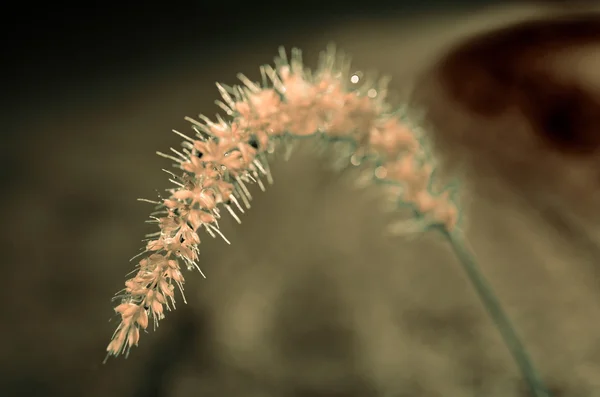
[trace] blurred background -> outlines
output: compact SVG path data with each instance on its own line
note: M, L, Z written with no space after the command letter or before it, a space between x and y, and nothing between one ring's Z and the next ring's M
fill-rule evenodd
M111 359L104 365L105 348L116 325L111 299L134 264L127 261L138 252L144 234L154 230L144 222L152 208L135 200L170 186L161 170L170 164L154 154L180 144L171 130L191 131L182 117L216 113L216 81L233 84L239 71L255 79L260 65L271 62L279 46L303 48L307 65L314 66L319 52L331 41L352 55L357 69L373 69L392 76L399 101L451 45L488 28L540 15L572 11L586 2L428 1L362 2L229 2L166 3L4 4L2 13L3 89L0 179L2 183L2 317L0 331L0 396L101 396L124 397L251 396L336 397L349 396L528 396L516 367L446 246L431 237L408 242L381 237L392 216L384 211L386 199L377 189L355 189L348 174L336 175L308 149L286 162L274 160L275 185L266 193L259 193L240 226L226 221L223 228L233 246L203 238L201 266L208 278L186 272L188 304L167 315L158 331L144 336L128 358ZM565 236L565 230L547 232L545 220L523 218L512 203L489 217L473 219L484 228L477 243L494 281L557 396L600 396L600 316L596 270L587 266L598 259L596 247L587 251ZM539 275L555 257L558 262L547 280ZM559 267L570 261L584 264L570 273ZM472 206L484 212L491 204L483 199Z

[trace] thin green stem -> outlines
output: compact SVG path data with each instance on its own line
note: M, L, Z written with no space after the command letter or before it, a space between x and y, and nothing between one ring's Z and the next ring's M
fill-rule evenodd
M550 397L550 393L545 386L543 381L535 369L531 360L513 325L504 311L497 297L489 283L481 272L474 257L463 240L460 236L443 230L442 232L448 240L477 293L497 327L509 350L520 369L534 397Z

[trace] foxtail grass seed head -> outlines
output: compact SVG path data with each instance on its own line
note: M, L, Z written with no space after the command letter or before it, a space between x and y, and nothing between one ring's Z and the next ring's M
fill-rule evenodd
M185 302L181 267L202 272L198 263L202 230L213 237L225 238L220 231L218 222L225 211L237 221L241 222L240 214L251 207L252 197L248 186L257 183L262 190L273 181L267 158L279 147L290 152L296 140L310 136L328 145L344 144L345 149L340 151L344 166L368 164L372 169L370 181L399 187L395 191L401 204L411 206L417 216L414 224L401 229L416 232L435 226L453 234L456 230L460 212L448 190L433 192L431 181L434 167L417 128L408 122L406 111L394 111L385 100L389 78L378 78L359 72L350 72L349 59L330 46L321 56L318 68L313 73L303 66L300 49L292 49L290 61L282 47L274 65L260 68L263 82L257 83L240 74L241 85L232 87L216 84L222 98L216 102L226 115L212 120L200 115L198 120L186 117L196 135L189 136L174 130L183 140L181 149L158 154L174 162L178 172L166 171L173 186L166 197L146 201L157 205L149 220L158 225L159 231L149 235L133 277L126 281L125 288L115 296L119 303L115 310L120 318L120 322L107 349L107 357L128 354L131 347L138 344L141 330L157 327L165 312L175 308L175 289L179 290Z

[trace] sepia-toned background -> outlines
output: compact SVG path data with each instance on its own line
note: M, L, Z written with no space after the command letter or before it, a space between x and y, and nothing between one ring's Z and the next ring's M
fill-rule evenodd
M154 153L180 145L172 130L191 131L182 117L216 113L217 81L232 85L239 71L256 79L259 65L271 62L279 46L303 48L306 64L314 67L319 52L331 41L352 56L356 69L376 70L393 77L394 102L410 101L420 113L447 177L461 177L466 231L484 273L489 278L554 396L600 397L600 19L592 2L459 2L451 6L441 1L419 6L404 2L389 4L198 4L186 7L145 4L137 6L50 6L42 10L24 10L17 18L5 13L3 126L0 177L2 181L2 315L0 323L0 396L216 397L221 396L357 397L376 396L504 397L529 395L518 369L446 243L437 234L415 239L389 236L386 227L400 216L389 212L389 200L377 187L357 188L353 171L336 174L309 148L301 148L287 163L278 157L271 165L276 183L264 193L254 188L255 201L238 226L228 219L221 226L232 245L203 236L200 265L208 279L186 272L187 306L182 303L125 358L102 360L116 323L111 299L135 264L128 260L139 251L144 234L154 231L145 221L152 208L135 198L153 198L170 184L161 169L171 165ZM576 13L561 23L543 22L519 28L505 28L523 21L561 17ZM488 30L507 29L487 36Z

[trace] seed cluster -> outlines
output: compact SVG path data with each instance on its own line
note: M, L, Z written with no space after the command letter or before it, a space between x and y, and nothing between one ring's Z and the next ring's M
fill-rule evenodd
M227 120L217 115L215 122L201 115L199 121L188 118L196 134L193 139L176 131L184 140L181 150L171 149L172 154L159 154L174 161L181 174L168 172L175 187L167 191L170 195L157 201L145 200L157 205L150 221L157 223L160 231L149 235L134 277L125 282L125 288L116 297L122 301L115 309L122 318L107 349L108 356L128 353L131 347L138 344L140 331L147 329L150 321L156 326L166 311L175 307L175 285L183 293L184 278L179 267L183 264L190 270L196 269L202 273L198 264L200 238L199 231L203 229L213 237L220 236L228 242L219 229L219 222L224 208L237 222L241 222L238 214L249 208L252 197L247 185L257 183L262 190L273 180L266 157L278 147L306 136L313 136L326 142L348 142L351 147L349 162L354 165L369 160L373 166L375 180L401 188L399 200L412 206L417 214L429 225L437 225L450 231L456 227L458 211L447 190L436 195L430 188L433 166L414 127L398 112L391 112L385 100L387 79L363 79L361 73L349 74L349 61L332 47L322 53L319 67L314 74L303 66L300 51L294 48L289 62L282 48L274 66L261 67L262 83L255 83L240 74L243 85L232 87L217 85L222 97L217 103L227 115Z

